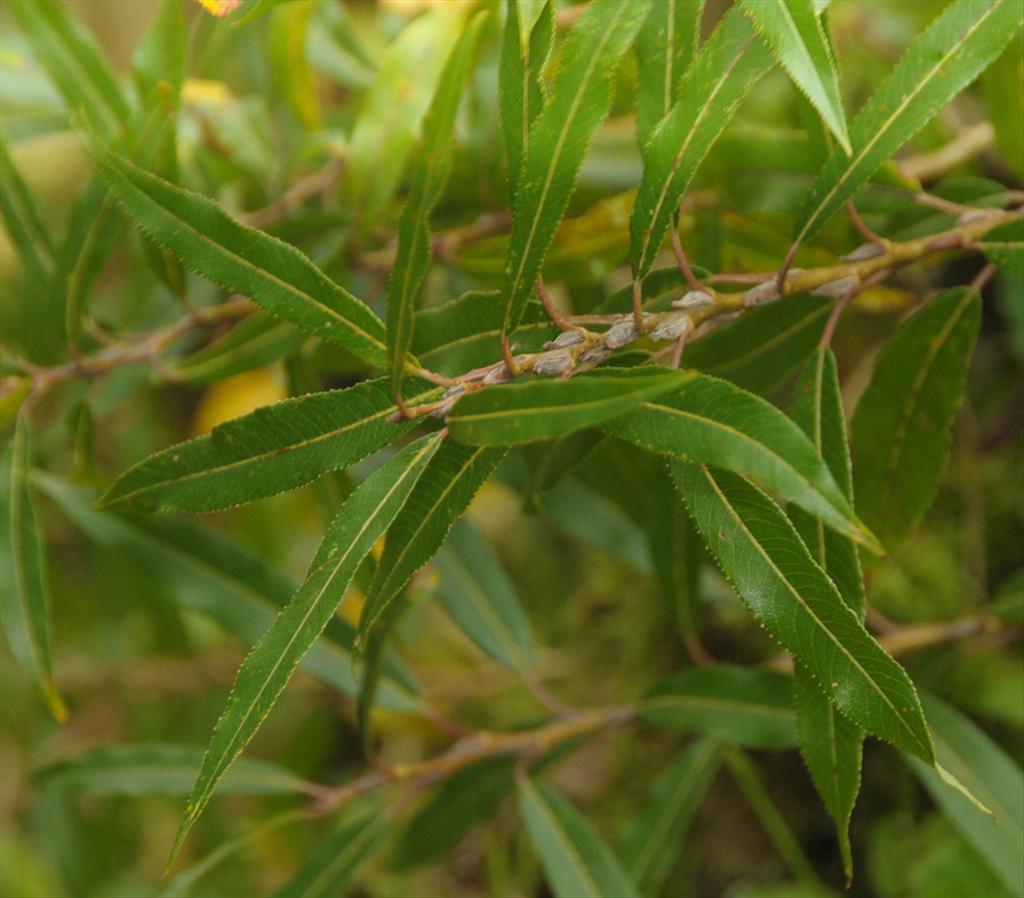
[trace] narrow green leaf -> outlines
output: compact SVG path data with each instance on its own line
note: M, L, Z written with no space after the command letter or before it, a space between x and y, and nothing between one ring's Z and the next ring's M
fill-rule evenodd
M552 49L555 33L554 0L542 0L538 10L528 10L520 0L508 0L499 67L499 109L503 139L506 149L510 195L514 198L526 149L529 129L542 108L544 97L541 76L541 71Z
M520 604L519 598L499 559L484 537L466 521L460 521L452 529L448 541L439 551L435 562L442 579L437 591L440 602L459 627L487 654L514 670L525 670L531 665L533 650L529 624Z
M252 645L260 640L298 589L299 584L238 543L214 529L187 519L93 510L94 491L77 487L38 472L33 481L91 541L104 551L130 559L144 568L178 605L213 618L228 633ZM349 695L356 695L360 665L354 654L355 630L345 619L335 616L300 663L305 671L331 687ZM416 685L396 655L386 658L379 696L380 704L398 712L414 713L422 709Z
M412 348L421 363L436 372L453 376L494 362L501 356L500 335L505 306L498 291L469 291L456 299L416 314ZM557 331L540 303L531 301L527 305L515 342L516 352L538 352L544 343L556 335Z
M410 423L388 423L388 417L396 410L384 379L377 379L342 390L315 393L289 399L219 425L210 435L198 437L153 454L124 473L102 497L98 506L127 507L141 511L213 511L261 498L303 485L329 471L341 469L389 445L411 428ZM425 385L417 396L422 399L431 392Z
M859 790L863 737L862 731L839 714L830 700L819 691L809 670L798 662L794 670L797 725L801 753L815 786L836 826L847 882L853 875L852 849L849 837L849 823ZM852 475L842 402L835 358L830 349L818 348L808 361L797 382L794 394L793 418L809 436L848 499L853 502ZM814 559L833 581L846 605L863 619L865 597L858 553L852 540L825 528L822 523L799 509L790 509L789 516Z
M983 81L988 117L995 129L997 145L1005 162L1019 179L1024 179L1024 30L1019 30L1001 56L985 73Z
M740 4L753 21L756 29L771 49L775 57L818 112L846 154L850 154L851 150L837 69L823 24L816 13L812 0L740 0Z
M746 605L770 634L808 668L817 686L845 716L869 732L933 764L934 752L917 695L905 671L881 647L843 601L831 580L814 562L792 525L773 501L740 476L699 465L673 462L673 473L704 540Z
M1024 853L1024 778L1018 765L986 734L958 710L928 694L922 694L922 700L935 744L938 764L949 771L993 812L987 815L958 791L949 786L936 771L912 757L908 758L911 766L935 802L951 822L987 863L1013 895L1024 894L1024 866L1020 863Z
M484 17L478 13L466 27L455 46L441 75L437 91L423 123L423 142L418 162L414 167L410 194L399 221L398 244L395 262L389 280L387 329L389 368L393 393L399 396L406 357L412 341L415 303L430 266L431 251L429 218L445 189L452 163L455 118L467 70L473 56Z
M635 278L643 277L650 271L682 197L702 161L730 120L740 101L757 80L772 67L771 55L758 43L749 23L738 9L731 9L708 40L698 51L678 87L679 100L660 123L643 149L644 173L630 221L631 258Z
M11 0L10 6L37 59L59 91L69 111L84 111L92 127L106 138L111 137L128 117L129 108L121 89L91 36L69 12L66 6L46 0Z
M67 711L56 689L53 679L50 645L49 601L46 565L43 550L44 542L33 507L29 479L31 459L30 437L31 425L25 415L18 415L13 435L0 460L0 493L3 522L0 531L0 621L12 654L28 677L37 685L48 708L58 721L63 722L67 715Z
M288 323L280 321L267 313L258 312L249 316L211 344L179 361L173 368L176 377L184 381L200 383L211 383L251 369L266 366L291 354L298 349L306 339L306 334Z
M812 444L794 423L771 404L724 381L704 375L694 375L673 393L642 403L639 409L604 425L605 431L649 450L685 461L715 464L757 479L784 498L824 520L829 526L864 543L873 539L856 519L850 505Z
M818 343L834 302L825 298L800 294L785 298L777 303L751 308L737 319L716 329L684 350L684 364L729 381L747 390L765 395L769 394L791 375L810 354Z
M322 116L318 96L316 79L307 54L307 42L311 19L317 5L313 0L293 0L287 3L278 5L272 10L268 30L268 61L281 95L298 122L308 131L317 131L323 127Z
M1024 275L1024 218L1004 225L989 232L979 244L989 261L1018 274Z
M790 748L796 744L795 720L793 712L791 679L786 675L770 671L724 665L691 669L667 679L651 690L640 706L640 716L654 724L703 734L733 744L755 748L774 749Z
M865 518L888 546L894 546L911 532L932 503L950 446L950 427L965 386L968 365L981 320L980 298L968 288L958 288L941 293L899 327L876 361L871 380L856 408L852 425L857 503Z
M689 745L656 783L649 804L624 835L620 847L620 853L627 873L642 895L660 895L685 838L696 810L717 773L721 761L719 748L712 740L702 740Z
M169 94L176 104L186 75L186 54L184 24L181 4L175 0L163 0L160 9L133 54L132 66L140 98L145 99L163 83L167 86Z
M142 743L95 748L36 770L33 778L41 784L48 784L76 793L133 796L187 796L200 766L203 752L200 746L155 743ZM307 793L309 784L288 770L268 762L243 759L222 780L220 790L222 794L278 795Z
M175 845L176 854L189 830L207 804L220 778L249 742L275 704L299 662L334 615L359 565L404 505L441 443L438 434L409 444L369 477L346 499L320 545L304 583L244 661L233 685L226 709L216 724L201 770L193 788Z
M641 148L647 143L655 127L669 112L680 97L682 76L690 64L698 44L704 0L662 0L653 4L636 38L635 49L637 66L636 128Z
M967 86L1002 52L1024 19L1024 6L1016 0L954 0L913 43L855 118L850 129L851 155L836 147L813 185L797 220L795 243L800 244L814 235L824 223L845 201L954 97Z
M592 0L573 28L561 52L560 66L546 103L529 130L526 151L513 204L513 221L506 262L503 295L506 304L503 327L508 334L517 327L541 269L543 259L569 202L584 154L610 107L615 72L641 24L650 4L645 0L624 3L613 0Z
M371 810L346 821L319 845L306 864L274 894L280 898L326 898L346 894L348 885L383 842L392 822L388 814Z
M365 640L375 622L395 601L414 573L433 556L445 539L451 528L508 451L500 448L468 447L446 440L431 461L405 506L388 531L383 553L379 561L377 572L366 599L359 625L360 638Z
M557 898L628 898L639 894L620 863L593 827L567 800L545 785L523 779L519 784L519 810L535 850L540 859L551 889Z
M643 400L657 397L685 383L690 375L670 369L606 369L569 379L552 379L493 386L467 394L457 402L448 420L453 439L471 444L508 445L555 438L608 420L633 409Z
M3 224L18 254L28 280L36 284L43 284L48 281L54 260L54 246L47 227L43 224L28 187L14 165L5 142L0 135L0 179L4 187L0 194L0 209L3 213Z
M169 249L194 271L225 288L247 296L272 313L345 348L371 366L383 367L386 360L383 324L365 304L325 276L307 257L294 247L240 223L213 201L175 186L139 168L105 148L95 145L92 150L124 211L150 238Z

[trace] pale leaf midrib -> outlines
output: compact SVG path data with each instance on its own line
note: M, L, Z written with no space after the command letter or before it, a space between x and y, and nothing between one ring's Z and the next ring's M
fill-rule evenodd
M543 797L533 784L528 784L525 788L534 793L529 796L535 808L545 820L551 832L562 847L565 854L575 869L579 878L588 890L586 898L601 898L601 890L591 875L588 867L559 821Z

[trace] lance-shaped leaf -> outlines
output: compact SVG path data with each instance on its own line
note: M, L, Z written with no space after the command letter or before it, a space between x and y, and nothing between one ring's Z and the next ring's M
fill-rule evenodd
M836 147L815 182L798 217L794 242L798 245L816 234L822 224L906 142L924 127L931 118L999 56L1024 19L1024 6L1016 0L954 0L913 43L855 118L850 129L851 155Z
M786 675L770 671L724 665L690 669L659 683L640 704L640 717L655 724L707 735L736 745L768 749L790 748L796 744L795 718L793 712L791 679Z
M931 504L948 455L952 420L963 394L970 359L981 318L980 297L967 288L957 288L940 294L898 328L877 359L870 383L856 406L852 427L857 503L865 518L887 545L894 545L911 532Z
M229 696L227 707L217 723L199 775L192 790L175 845L174 854L209 800L220 778L245 747L270 712L302 657L331 620L360 564L402 508L441 442L439 435L432 435L410 444L371 475L346 499L321 543L305 581L265 635L243 662Z
M998 876L1012 895L1024 894L1024 866L1020 863L1024 853L1024 778L1018 765L985 733L959 711L931 695L923 694L922 700L935 744L937 760L991 810L991 815L984 813L960 792L950 787L937 772L914 758L908 758L911 766L937 805Z
M399 221L398 244L395 262L389 280L387 331L389 364L392 392L400 394L406 355L412 340L415 304L430 265L431 253L429 217L444 191L452 165L454 124L467 68L473 56L483 19L479 13L466 27L455 46L442 72L437 91L423 124L424 137L420 157L414 168L410 194Z
M251 369L266 366L287 356L298 349L307 338L305 334L290 324L279 320L267 313L258 312L250 315L217 340L178 362L174 367L175 376L181 380L200 383L211 383Z
M101 498L99 506L120 506L142 511L178 511L201 512L222 509L301 486L330 471L346 467L390 444L410 429L410 423L389 423L387 419L396 410L384 379L364 382L348 389L305 395L267 406L218 426L211 433L162 450L127 470ZM420 398L429 393L421 384Z
M603 369L599 372L568 379L537 380L519 384L498 385L470 393L458 401L447 419L453 438L465 443L507 445L555 438L608 420L631 410L644 400L657 397L684 384L690 375L670 369Z
M1024 219L1018 219L991 231L979 243L989 261L1018 274L1024 275Z
M532 662L532 640L528 622L520 604L519 598L499 559L483 536L467 522L463 521L456 524L444 546L440 549L435 562L442 579L437 591L440 602L457 625L487 654L514 670L526 670Z
M833 583L811 557L795 529L775 503L753 485L737 475L699 465L673 462L673 474L706 544L746 605L769 633L807 667L819 689L854 723L932 764L935 754L915 690L903 668L893 660L866 630L857 615L846 606Z
M775 57L818 112L847 156L851 151L837 69L823 23L818 17L812 0L740 0L742 8L751 17L758 32L771 49Z
M38 769L33 775L37 782L77 793L134 796L187 796L200 766L203 750L197 746L156 743L141 743L96 748ZM279 795L308 793L309 784L291 772L275 764L262 761L244 759L239 761L221 782L220 790L224 794Z
M393 603L416 571L434 555L457 520L507 452L504 448L468 447L446 440L431 461L405 506L388 531L384 549L361 615L359 627L360 637L363 641L376 621Z
M34 482L90 540L107 552L131 559L143 567L175 603L214 619L228 633L252 645L260 640L298 589L298 584L248 549L215 529L188 519L93 510L94 492L37 472ZM335 616L300 663L306 672L345 694L356 695L360 665L354 654L355 630L345 619ZM379 699L381 705L407 714L422 710L416 685L396 654L386 658Z
M299 249L240 223L212 200L177 187L145 171L98 145L93 151L123 210L147 235L176 255L194 271L227 289L246 295L270 312L343 347L370 366L383 367L386 359L383 324L364 303L329 279Z
M469 291L456 299L416 314L412 348L421 363L436 372L452 376L492 363L501 356L500 337L505 305L498 291ZM531 352L539 350L544 343L556 335L557 331L540 303L531 301L527 304L515 341L516 352Z
M656 783L649 803L623 836L619 853L626 871L642 895L660 895L667 877L681 848L696 810L716 775L721 761L719 748L712 740L702 740L689 745Z
M734 321L717 329L685 349L685 365L727 380L745 389L765 395L776 388L799 367L818 343L833 305L831 300L800 293L775 303L750 309Z
M814 684L812 674L803 664L797 663L794 671L797 724L801 753L815 786L836 826L847 881L852 880L852 850L849 837L849 823L859 790L863 736L859 728L839 714L832 703ZM834 354L827 348L818 348L808 361L797 382L794 394L793 418L810 437L846 496L852 502L852 475L840 389ZM826 528L822 523L795 507L788 514L815 560L834 582L843 600L860 618L864 616L864 591L857 548L852 540Z
M18 415L14 433L0 460L0 509L2 513L0 536L0 619L8 645L21 668L38 687L47 706L58 721L63 721L68 714L54 684L51 660L48 587L42 539L32 502L29 479L30 467L30 423L24 415Z
M280 898L329 898L347 893L348 885L383 842L391 823L389 815L377 809L361 813L346 821L320 844L305 865L274 894Z
M768 402L724 381L704 375L694 375L673 392L641 403L640 408L604 425L606 432L647 449L686 461L714 464L756 478L778 494L824 520L831 527L860 541L872 544L872 538L855 517L849 503L812 444L796 424Z
M10 7L33 49L36 58L55 84L69 110L83 111L92 127L106 137L112 136L129 115L129 108L121 89L92 38L64 5L43 0L12 0Z
M637 35L634 46L637 64L636 127L641 148L648 141L655 127L669 112L680 96L681 79L692 59L698 43L704 0L661 0L652 4L644 23Z
M618 859L589 822L563 797L545 785L525 779L519 783L519 810L534 848L539 857L550 887L557 898L628 898L639 894Z
M518 325L527 301L534 288L545 255L572 194L582 160L593 137L608 112L611 101L614 75L650 5L644 0L624 4L615 0L593 0L575 25L562 50L560 66L543 109L529 130L527 147L513 204L513 223L508 247L503 295L506 304L503 328L508 333Z
M54 248L49 232L39 215L27 186L11 160L6 143L0 136L0 175L4 188L0 193L0 209L3 213L5 229L14 245L26 274L35 284L42 284L48 281L53 264Z
M1024 81L1024 29L1015 36L997 61L986 71L983 82L988 117L995 131L996 142L1004 161L1016 175L1018 179L1024 179L1024 94L1021 90L1021 85Z
M554 0L542 0L538 16L532 20L520 0L508 0L499 67L499 110L502 132L507 158L510 197L514 197L526 149L529 128L541 110L544 98L541 80L541 71L552 49L555 32Z
M682 197L703 159L728 123L740 101L750 88L772 66L771 55L757 40L749 23L738 9L731 9L708 41L700 48L678 87L679 100L659 125L643 149L644 173L630 221L631 254L634 277L642 277L650 271Z

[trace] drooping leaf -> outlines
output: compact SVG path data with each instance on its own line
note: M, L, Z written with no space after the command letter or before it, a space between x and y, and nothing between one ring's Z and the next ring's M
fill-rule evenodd
M852 851L849 836L849 823L859 790L863 735L861 730L839 714L830 700L814 685L812 673L799 662L794 670L797 725L801 753L815 786L836 826L847 882L853 878ZM846 496L853 502L852 472L835 358L830 349L819 347L808 361L797 382L794 393L793 418L810 437ZM848 538L825 528L822 523L799 509L791 509L788 515L817 563L831 578L847 606L862 618L864 610L864 591L857 548Z
M644 400L655 398L685 383L689 374L669 369L605 369L568 379L548 379L494 386L469 393L458 401L448 419L453 439L471 444L508 445L555 438L611 419L631 410Z
M20 667L39 689L48 708L58 721L62 722L68 714L54 683L51 658L48 583L43 547L44 543L33 505L29 479L31 460L30 434L32 426L25 414L17 416L13 435L0 460L0 507L2 514L0 537L0 620L9 647Z
M500 336L505 305L498 291L470 291L448 303L418 312L415 321L412 349L423 365L439 373L453 376L494 362L501 357ZM515 339L516 352L530 352L539 350L543 344L558 333L540 303L529 302Z
M419 159L414 168L410 194L399 221L397 254L389 280L387 329L389 368L393 393L400 394L406 356L412 341L415 304L430 265L431 251L429 218L445 189L452 163L454 123L468 66L473 56L484 17L479 13L468 24L456 44L442 72L436 92L423 124L423 141Z
M226 708L217 723L199 775L192 790L175 846L175 854L210 798L220 778L245 747L270 712L302 657L331 620L360 564L402 508L440 445L440 436L434 435L418 440L395 455L350 494L334 519L312 562L307 578L258 644L254 647L240 668Z
M716 774L720 764L720 749L712 740L700 740L689 745L656 783L650 800L640 816L623 835L619 851L625 870L642 895L661 895L667 877L683 844L695 812Z
M702 734L733 744L755 748L774 749L790 748L796 744L795 718L793 713L791 680L786 675L770 671L719 664L711 667L686 670L658 684L640 704L640 717L655 724Z
M734 321L726 324L686 348L684 355L684 365L730 381L746 390L767 395L798 368L818 343L833 304L829 299L802 294L788 297L776 303L750 309Z
M83 111L91 126L108 139L128 117L129 106L117 81L91 36L64 5L43 0L12 0L10 7L33 49L37 61L42 65L60 93L68 111Z
M318 846L305 865L274 894L280 898L329 898L347 893L347 887L362 867L382 844L391 824L389 815L378 810L370 810L347 820Z
M435 562L442 579L437 591L440 602L459 627L487 654L514 670L522 670L531 666L533 650L530 629L515 589L504 570L500 561L483 536L467 522L461 520L452 530L446 543L439 551Z
M384 378L345 389L304 395L265 407L216 427L210 435L198 437L156 453L125 472L101 498L99 506L120 506L142 511L213 511L268 496L306 484L328 471L341 469L387 446L410 429L410 423L387 423L395 409Z
M553 488L577 467L582 464L606 437L598 430L583 430L547 443L523 448L530 476L523 490L525 508L535 508L538 496Z
M179 361L173 368L176 377L185 381L200 383L212 383L252 369L265 366L289 355L300 347L307 338L305 333L286 322L280 321L267 313L257 312L250 315L217 340Z
M553 893L558 898L630 898L638 895L637 888L629 879L621 864L590 823L564 798L544 784L524 779L519 783L519 810Z
M616 69L638 30L650 4L644 0L621 4L618 0L593 0L574 26L561 52L560 66L543 109L529 130L526 151L513 204L513 222L508 246L503 293L505 304L503 330L509 334L520 322L527 301L534 288L545 255L573 191L580 166L591 140L608 112Z
M656 125L667 115L681 95L680 88L681 80L694 55L700 35L700 24L705 0L663 0L653 4L636 38L635 47L637 66L636 124L638 137L641 148L648 141Z
M193 270L223 287L247 296L270 312L343 347L371 366L383 367L386 360L383 323L361 301L325 276L313 263L296 248L266 234L241 224L213 201L177 187L141 169L101 146L92 149L122 208L147 235L182 259Z
M446 439L431 461L405 506L389 529L377 572L366 599L359 622L360 639L365 639L375 622L394 601L416 571L434 555L456 521L508 451L500 448L466 447Z
M37 781L76 793L132 796L187 796L200 766L203 750L198 746L157 743L138 743L95 748L48 765L33 772ZM223 779L220 788L221 794L282 795L306 793L309 784L291 772L275 764L242 758Z
M749 23L738 9L730 9L712 35L698 51L678 87L679 100L659 125L643 149L644 173L630 221L631 259L635 278L643 277L650 271L683 195L704 158L733 115L740 101L750 88L772 66L771 55L757 40Z
M983 858L1013 896L1024 893L1024 868L1020 862L1024 852L1024 778L1018 765L985 733L959 711L931 695L923 694L922 700L934 741L938 763L949 771L992 811L991 817L945 782L936 771L912 757L907 760L935 802L951 822Z
M641 403L640 408L604 425L605 431L647 449L686 461L715 464L760 480L779 495L823 519L831 527L862 542L872 539L858 522L848 502L811 442L790 419L764 400L723 381L704 375L694 375L672 393Z
M526 154L527 138L530 127L542 108L544 97L540 73L552 49L555 33L554 0L542 0L534 19L519 0L508 0L499 67L499 109L503 139L505 144L510 189L509 195L514 198L522 164Z
M0 179L4 185L0 195L0 209L3 213L3 224L18 254L27 277L37 284L46 283L49 279L54 257L54 245L48 229L43 223L29 190L10 157L6 142L0 136Z
M815 563L791 523L768 497L740 476L701 465L672 462L673 474L706 544L746 605L769 633L807 667L816 685L845 716L871 733L933 764L934 751L915 690L903 668L884 651L844 602L830 579Z
M836 147L814 184L797 219L795 244L813 237L825 221L906 142L922 129L933 116L996 59L1024 21L1024 6L1014 0L954 0L914 41L897 64L854 119L850 128L851 155Z
M211 528L187 519L93 510L94 492L37 472L34 482L90 540L103 550L135 561L156 577L171 599L185 608L207 615L219 623L226 632L252 645L260 640L300 585L243 546ZM300 662L304 670L331 687L349 695L356 695L360 666L354 652L355 630L345 619L335 616L329 621L324 633ZM381 705L400 712L414 713L422 708L416 685L396 655L387 658L378 700Z
M968 288L957 288L941 293L899 327L876 361L871 380L856 407L852 427L858 508L887 545L894 546L913 530L933 500L950 446L950 425L963 393L967 370L981 318L980 298Z
M741 0L741 5L781 65L819 113L845 153L849 155L851 151L837 69L823 24L816 13L812 0Z

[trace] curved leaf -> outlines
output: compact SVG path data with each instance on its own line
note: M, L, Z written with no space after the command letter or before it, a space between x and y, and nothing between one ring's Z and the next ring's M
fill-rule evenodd
M699 374L693 376L673 393L642 403L639 409L604 425L605 431L649 450L686 461L710 463L756 478L787 500L823 519L829 526L864 543L873 539L857 520L850 505L812 444L794 423L767 401L718 379Z
M388 423L388 417L396 411L385 380L379 379L341 390L310 394L267 406L216 427L210 435L198 437L156 453L125 472L100 499L98 507L127 507L141 511L176 511L203 512L226 508L301 486L332 470L343 468L387 446L410 429L411 423Z
M388 461L350 494L334 519L317 552L304 583L240 667L225 710L215 726L210 745L192 791L175 845L175 854L212 795L219 780L249 742L275 704L299 662L334 615L358 567L408 499L441 442L437 434L410 444Z
M305 334L290 324L279 320L267 313L257 312L244 319L219 339L179 361L174 367L174 375L185 382L210 383L275 362L297 350L307 338Z
M709 39L698 51L678 88L680 99L660 123L643 149L644 172L630 221L631 256L634 278L642 277L650 271L682 197L703 159L728 123L740 101L757 80L772 67L771 55L756 40L751 26L738 9L730 9Z
M924 127L931 118L999 56L1024 19L1024 5L1014 0L954 0L911 45L902 58L854 119L850 129L851 155L836 147L814 184L798 217L794 242L798 244L815 235L825 221L906 142Z
M869 384L857 405L852 422L857 498L861 512L887 545L893 546L913 530L934 498L950 446L950 427L964 390L968 365L981 320L980 297L965 287L942 292L898 328L878 358Z
M769 498L739 476L700 465L672 462L674 477L703 538L743 601L770 634L807 667L817 686L845 716L873 734L933 764L934 751L914 687L903 668L883 650L841 598L831 579L815 564L790 522Z
M823 24L816 13L812 0L740 0L741 5L782 66L818 112L847 156L851 151L837 69Z
M36 283L45 283L49 278L54 259L54 246L48 230L43 223L31 194L10 156L6 142L0 135L0 179L4 185L0 195L0 209L3 213L3 224L17 252L26 275Z
M623 3L618 0L592 0L573 28L561 53L561 62L545 106L529 130L527 148L513 204L513 223L508 246L503 294L506 306L502 329L508 333L518 326L554 233L566 209L586 150L610 107L614 74L650 6L646 0Z

